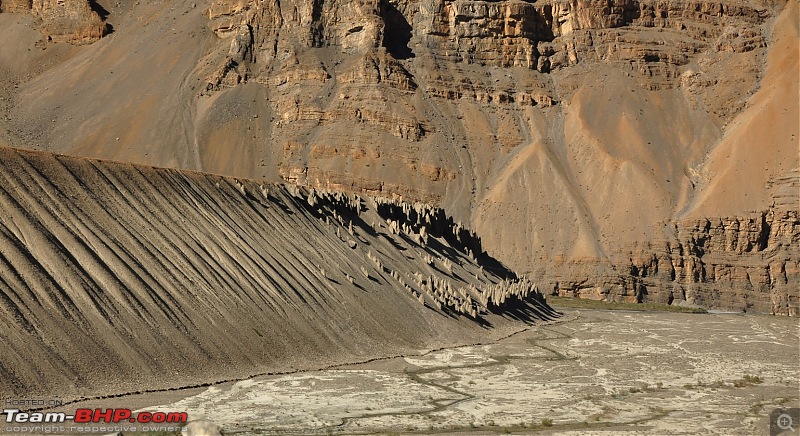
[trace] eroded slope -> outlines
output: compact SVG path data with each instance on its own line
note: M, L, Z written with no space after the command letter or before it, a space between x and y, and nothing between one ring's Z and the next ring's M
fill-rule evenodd
M517 281L511 273L482 255L478 239L436 209L379 199L369 200L340 194L312 192L204 174L79 159L2 148L0 154L0 388L8 394L77 397L183 386L270 372L312 368L457 343L486 340L524 325L520 320L541 319L553 314L537 301L541 296L529 281ZM482 267L472 257L483 257Z

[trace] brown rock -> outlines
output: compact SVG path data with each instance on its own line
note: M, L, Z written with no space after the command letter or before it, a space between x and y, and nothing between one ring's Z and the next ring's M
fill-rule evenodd
M0 12L12 12L21 13L29 11L42 21L41 30L47 40L57 42L68 42L74 44L85 44L95 42L104 36L108 30L107 26L100 17L90 6L87 0L31 0L26 1L4 0L0 4Z

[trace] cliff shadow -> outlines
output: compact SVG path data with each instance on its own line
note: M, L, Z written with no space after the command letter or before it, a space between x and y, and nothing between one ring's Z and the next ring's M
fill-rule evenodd
M412 37L412 27L403 14L397 9L396 5L387 2L384 6L382 14L385 24L383 45L387 50L395 59L402 60L415 57L415 56L409 45Z
M105 26L104 36L110 34L114 32L114 28L111 24L106 21L110 13L103 5L94 0L89 0L88 3L92 11L94 11L100 18Z
M530 325L540 321L551 321L560 318L563 314L548 305L544 298L530 297L523 300L515 299L507 302L500 306L489 309L490 312L496 315L520 321Z
M88 3L91 9L96 13L97 13L104 22L111 13L106 9L101 4L94 0L90 0Z

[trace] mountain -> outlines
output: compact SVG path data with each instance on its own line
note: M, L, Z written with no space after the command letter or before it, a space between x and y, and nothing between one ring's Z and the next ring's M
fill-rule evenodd
M544 292L598 299L659 302L796 315L800 301L800 150L798 146L798 2L749 0L703 1L614 1L320 0L106 1L18 2L0 2L0 38L20 42L0 48L3 141L9 145L73 155L193 170L441 205L480 236L487 252L542 285Z

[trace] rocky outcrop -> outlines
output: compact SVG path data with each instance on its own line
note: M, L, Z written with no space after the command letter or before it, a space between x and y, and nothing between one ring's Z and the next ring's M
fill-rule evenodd
M66 42L74 44L86 44L94 42L103 37L108 31L107 26L97 12L92 9L89 0L29 0L25 1L13 0L1 0L0 5L0 12L6 12L19 13L30 12L41 21L40 29L48 41L59 42Z
M597 268L593 262L563 262L554 266L556 279L550 283L554 294L602 300L675 304L793 316L800 316L800 213L797 209L800 184L800 171L796 170L774 181L770 187L775 201L769 210L736 217L721 217L683 220L667 225L673 237L659 242L638 243L628 251L612 255L607 263Z
M718 218L679 223L678 233L681 243L673 251L671 258L674 269L675 283L679 285L679 294L669 297L706 307L729 308L784 315L799 316L800 296L797 292L800 281L800 214L796 211L779 212L772 210L745 217Z
M783 315L800 316L800 197L800 167L770 181L768 188L773 199L772 206L767 210L742 216L681 220L677 225L678 244L674 245L670 254L674 268L674 282L680 285L680 294L670 297L709 307L731 308Z
M697 1L668 2L627 0L609 3L600 1L551 1L531 3L519 1L430 0L419 2L386 1L350 2L313 2L309 1L269 2L215 0L207 12L211 30L228 44L226 59L207 80L213 89L231 70L231 62L246 70L255 69L258 77L289 65L305 64L306 49L332 47L345 56L367 56L355 62L356 71L347 71L343 74L369 80L361 69L370 63L371 53L383 48L393 59L417 58L408 63L416 75L429 76L426 90L432 94L454 99L471 98L488 103L528 105L533 104L550 104L557 99L553 93L527 86L501 89L473 74L462 84L463 69L470 66L507 68L522 67L547 73L578 65L598 62L614 65L637 76L642 84L649 89L673 88L683 84L705 89L721 87L724 77L709 77L694 68L685 68L692 60L719 61L716 54L749 52L767 46L760 27L768 16L767 10L744 2L720 3ZM227 82L236 83L251 76L237 71ZM395 76L409 76L403 66L397 66ZM713 108L730 114L729 109Z

